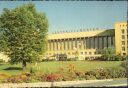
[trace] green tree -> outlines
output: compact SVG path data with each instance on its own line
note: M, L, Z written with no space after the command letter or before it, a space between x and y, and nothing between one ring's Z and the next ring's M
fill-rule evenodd
M107 48L103 48L105 49L101 50L102 58L105 60L114 60L115 56L115 48L113 47L109 47Z
M45 13L41 13L36 11L35 6L34 4L30 3L29 4L25 4L21 6L14 9L8 10L10 9L4 9L2 14L0 16L0 50L6 54L10 57L10 60L11 64L20 63L22 63L22 67L25 68L27 63L35 62L41 59L41 55L46 51L47 39L48 25L48 21L46 17Z

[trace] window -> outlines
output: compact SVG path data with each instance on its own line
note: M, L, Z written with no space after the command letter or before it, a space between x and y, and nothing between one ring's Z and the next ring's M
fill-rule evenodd
M121 30L122 32L123 35L125 31L124 29Z
M89 52L89 55L93 54L91 53L93 52Z
M75 48L77 48L77 40L75 40Z
M66 42L64 40L63 44L64 42L64 50L66 50Z
M125 39L125 35L122 35L122 39Z
M125 47L122 47L122 50L125 51Z
M125 45L125 41L122 41L122 45Z
M58 42L56 40L56 50L58 50Z
M49 42L49 50L51 50L51 42Z
M85 56L87 53L88 52L85 52Z
M126 55L126 53L123 53L123 55Z
M83 54L83 52L80 53Z
M56 45L54 43L56 42L53 42L53 51L55 49L54 45Z
M60 50L62 50L62 42L58 42L60 43Z
M70 47L69 45L69 41L67 41L68 51Z

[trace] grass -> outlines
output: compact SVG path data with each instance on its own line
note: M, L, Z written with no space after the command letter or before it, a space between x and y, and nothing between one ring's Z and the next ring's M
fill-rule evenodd
M71 64L75 66L77 70L78 69L80 71L86 71L95 69L99 68L103 68L116 67L120 67L120 65L122 61L51 61L47 62L43 62L36 64L38 65L34 67L39 68L41 69L39 70L40 72L49 73L53 73L58 71L60 67L61 68L65 68ZM0 64L0 73L5 73L10 75L14 75L19 74L23 72L21 68L22 65L20 64L15 65L5 64ZM30 67L34 66L34 64L27 64L27 70L26 68L27 73L29 71Z

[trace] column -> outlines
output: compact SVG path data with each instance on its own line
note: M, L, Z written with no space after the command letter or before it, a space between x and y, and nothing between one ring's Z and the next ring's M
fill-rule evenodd
M84 36L84 49L86 49L86 38Z
M98 40L96 36L95 38L95 49L99 48L98 47Z
M73 51L75 47L75 38L73 38Z
M51 41L49 40L48 44L49 42L49 49L51 52Z
M102 49L102 37L99 37L99 49Z
M90 42L90 46L92 47L89 48L93 49L93 43L94 45L93 41L94 43L93 38L92 36L90 39L91 44Z
M84 38L81 38L81 47L83 51L84 48Z
M107 49L108 47L108 37L107 35L106 39Z
M99 49L99 37L97 35L97 46L98 44L97 48Z
M53 51L53 39L51 42L51 51Z
M107 38L108 37L104 36L104 48L108 47L107 46Z
M58 39L56 42L56 50L58 50Z
M54 46L55 50L54 48L55 52L57 49L57 40L55 40L54 42Z
M77 48L77 38L75 38L75 48Z
M102 49L104 49L104 37L102 37Z
M64 50L64 40L62 40L62 50Z
M69 39L69 50L71 50L72 44L71 43L71 39Z
M111 46L113 46L113 35L111 38Z
M53 39L53 52L55 48L54 47L55 43Z
M88 43L89 43L88 38L87 36L86 41L86 49L88 49L89 48Z
M95 49L95 37L93 37L93 42L94 40L93 45L93 49Z
M73 49L74 43L73 45L74 41L73 43L73 37L71 40L71 50L73 50Z
M66 38L65 43L65 50L68 50L68 40Z

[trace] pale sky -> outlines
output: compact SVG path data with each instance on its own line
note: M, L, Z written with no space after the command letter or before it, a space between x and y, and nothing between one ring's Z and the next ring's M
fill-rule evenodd
M109 29L114 28L114 26L115 22L126 21L127 11L127 5L126 1L30 1L33 2L35 4L36 8L39 12L45 12L47 17L49 21L49 32L64 31L70 31L79 30L85 28L83 29L98 28ZM3 8L14 8L23 4L31 2L29 1L0 1L0 15L2 12Z

